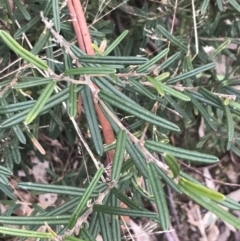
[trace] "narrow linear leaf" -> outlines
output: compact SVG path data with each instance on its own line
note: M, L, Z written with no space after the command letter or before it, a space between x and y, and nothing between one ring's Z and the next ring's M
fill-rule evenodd
M164 91L158 81L155 80L155 79L148 76L146 76L146 77L150 83L152 83L154 87L155 87L158 93L162 96L164 96Z
M18 38L22 36L21 35L24 33L26 33L30 30L35 26L36 26L37 23L41 21L41 19L40 15L38 15L36 16L29 21L22 27L17 30L14 35L14 38Z
M101 155L103 154L103 147L102 138L100 132L99 126L96 114L91 92L88 86L85 86L81 92L84 109L86 116L87 122L88 122L91 135L95 148L98 154Z
M53 91L56 85L56 83L55 81L51 81L44 89L37 101L34 105L30 110L28 114L25 119L25 124L29 124L38 116L46 102L47 102Z
M44 31L43 32L34 46L31 50L31 53L35 55L37 55L43 48L46 44L50 36L50 30L48 29L44 29Z
M111 207L112 206L102 205L96 205L96 203L93 207L93 210L99 212L105 213L106 214L122 216L140 217L152 218L156 218L157 216L157 214L153 212L140 210L135 210L127 208Z
M204 207L206 209L213 213L217 216L224 221L225 221L238 229L240 229L240 220L236 217L231 214L227 211L218 206L215 202L210 199L196 193L184 186L182 186L181 184L179 185L183 192L187 195L197 203Z
M42 184L40 183L22 182L23 183L18 183L18 187L23 189L26 190L33 191L41 193L52 193L69 195L74 196L84 196L82 195L86 192L86 188L81 188L69 186L61 185ZM91 198L96 197L99 195L100 190L94 190L91 195Z
M174 36L162 26L160 25L157 26L157 27L160 31L171 43L171 44L175 45L175 46L180 48L182 50L186 52L187 50L187 46L186 46L182 43Z
M230 38L229 40L228 38L227 40L222 43L222 44L218 46L218 48L213 51L209 56L210 60L211 59L213 58L226 48L231 42Z
M113 240L113 237L111 237L111 231L110 226L108 221L107 216L106 214L100 212L99 215L99 223L103 240Z
M34 231L12 228L4 227L0 227L0 233L7 235L14 236L17 234L18 237L22 237L37 238L52 239L55 238L51 235L53 234L47 233Z
M89 241L87 240L83 239L85 240L72 236L66 236L64 239L64 241Z
M183 108L168 94L165 94L164 99L166 99L168 102L175 110L176 111L187 121L190 122L191 120L190 116L189 116Z
M127 136L125 131L121 130L119 130L117 135L116 146L113 163L112 170L112 178L111 176L112 181L117 180L119 179L121 171L122 165L124 159L124 155L126 143L126 140Z
M83 240L90 241L95 241L95 239L89 231L89 230L83 227L82 229L81 227L81 237L85 239Z
M174 180L167 175L160 167L156 166L156 171L157 169L158 174L170 188L173 188L171 189L178 193L181 193L181 190L180 189L174 181Z
M233 8L240 12L240 7L239 3L235 0L228 0L228 2L231 6L232 5Z
M150 90L145 87L139 82L136 80L132 79L128 79L128 80L131 84L132 85L136 88L137 91L143 94L149 98L152 99L156 99L156 97Z
M72 216L68 215L64 215L62 216L53 216L49 217L45 216L34 216L22 217L18 216L17 218L15 215L14 219L12 216L2 216L0 217L0 221L2 224L17 225L44 225L45 221L46 222L50 225L60 225L67 224L69 219Z
M234 124L231 112L230 113L230 109L228 105L225 105L223 102L223 108L225 113L227 125L227 131L228 141L231 142L234 136Z
M176 159L175 158L175 157L168 153L165 153L163 154L164 160L172 172L175 179L179 174L180 170L180 166Z
M118 97L111 94L111 93L104 91L100 91L99 96L104 100L112 105L117 107L146 121L152 124L171 130L175 131L179 131L179 130L178 126L156 115L145 109L137 104L133 105L132 102L130 103L124 101Z
M184 93L191 98L191 101L196 108L197 108L204 118L211 128L215 131L217 131L217 127L214 121L208 113L200 103L195 99L191 93L187 92Z
M202 72L206 71L215 67L215 63L211 63L204 65L190 71L177 76L168 80L167 81L168 84L172 84L182 80L186 80L185 79L193 77Z
M54 95L50 97L46 104L42 109L40 112L40 115L51 109L53 107L61 103L69 98L69 88L65 88L65 89ZM15 125L18 124L24 120L26 116L29 111L29 109L28 109L14 115L1 123L0 128L7 128ZM77 88L77 92L81 91L83 87L84 86L80 86Z
M139 184L137 182L137 177L135 176L134 175L131 179L131 183L136 191L144 198L145 198L150 201L154 201L154 199L153 195L146 190ZM145 180L146 182L146 179Z
M163 144L159 142L148 140L145 143L145 147L149 149L150 150L162 153L166 152L171 154L172 155L177 158L181 158L187 160L194 161L192 162L209 163L215 163L219 161L220 160L216 157L212 155L205 154L201 152L193 151L186 150L181 148L175 147L171 145L167 144Z
M7 175L7 176L12 175L11 169L10 171L8 168L7 168L3 166L0 166L0 174Z
M77 85L73 83L70 83L69 90L69 94L68 107L68 111L70 118L75 118L77 114Z
M9 183L7 176L4 175L0 173L0 183L2 183L4 185L8 185Z
M201 6L201 14L205 15L203 14L205 14L209 4L210 0L204 0Z
M196 183L189 181L188 180L181 177L179 181L180 186L184 187L189 190L199 195L210 198L211 199L217 201L223 201L225 198L225 196L221 193L214 190L208 188L202 185L199 185Z
M82 75L86 74L87 75L106 75L115 74L116 72L116 70L111 68L101 67L79 67L81 68L76 68L65 70L64 75L68 76L71 75L78 75L78 74Z
M160 71L161 71L166 68L168 67L178 59L181 54L181 52L178 52L176 53L170 57L163 63L160 65L159 70Z
M147 166L148 176L151 186L154 196L156 204L158 211L159 220L163 230L165 230L169 229L170 221L169 213L166 200L165 194L160 179L153 163L148 163Z
M31 20L31 17L28 11L27 10L25 5L19 0L13 0L16 5L18 9L26 20L29 20L27 21Z
M203 95L206 99L211 101L215 103L216 105L220 105L220 106L222 105L221 101L219 97L215 95L211 92L205 88L201 86L200 88L199 86L199 93Z
M147 59L142 57L120 56L90 56L86 55L84 56L79 56L80 61L84 63L101 64L111 64L130 65L140 65L145 63L146 61L147 63Z
M117 38L118 39L115 39L111 45L104 51L104 54L105 56L111 53L121 42L127 35L129 32L130 31L126 30L122 32Z
M26 140L25 135L24 136L22 129L18 126L20 125L15 125L17 126L13 126L12 128L15 134L18 139L22 144L26 144ZM2 98L1 101L2 104L4 108L7 108L4 110L8 109L8 106L10 105L8 105L6 100ZM7 118L9 118L14 115L11 113L6 113Z
M48 69L48 65L42 60L25 49L20 45L19 45L17 41L13 39L11 35L6 32L2 30L0 30L0 36L4 42L10 49L21 57L26 61L43 70L47 70Z
M167 80L170 76L170 72L165 72L161 74L160 74L154 78L155 80L159 82L163 82Z
M29 109L29 107L32 107L36 101L34 100L28 100L30 101L25 101L17 103L11 104L5 104L7 105L0 106L0 114L6 114L14 112L23 111L21 110Z
M136 72L141 73L148 70L158 61L166 55L169 51L168 47L167 49L165 49L162 51L157 55L155 57L148 61L144 64L140 66L136 69Z
M218 201L219 204L233 210L240 210L240 204L236 201L227 196L226 196L224 200L220 201Z
M190 101L190 98L184 94L174 89L169 86L167 86L167 85L160 82L158 82L159 85L163 90L164 91L170 95L175 97L181 100L186 101Z
M78 218L81 213L86 207L86 205L97 184L102 175L104 170L103 168L99 168L93 178L86 190L83 196L78 204L78 205L71 216L67 225L67 227L70 231L73 228L76 223Z
M59 4L59 0L52 0L52 6L53 14L53 18L54 26L57 32L59 33L61 29L60 20Z

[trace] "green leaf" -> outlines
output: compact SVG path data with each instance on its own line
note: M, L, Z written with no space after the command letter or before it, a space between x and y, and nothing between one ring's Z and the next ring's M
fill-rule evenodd
M12 175L11 169L10 171L8 168L7 168L0 165L0 174L7 175L7 176Z
M175 158L175 157L168 153L165 153L163 154L164 160L172 172L175 179L179 174L180 170L180 166L176 159Z
M213 213L221 219L226 222L230 224L238 229L240 229L240 220L236 217L231 214L220 207L213 201L212 200L201 195L199 195L186 187L181 185L182 186L180 186L183 192L196 202L202 206L206 209Z
M70 83L69 90L69 95L68 110L70 118L75 118L77 114L77 85L72 83Z
M8 179L5 175L1 174L0 175L0 183L2 183L4 185L8 185L9 183Z
M153 212L140 210L134 210L129 208L125 208L113 207L105 205L96 205L96 203L93 207L93 210L99 212L112 215L124 216L137 217L154 218L158 217L157 216L157 214Z
M224 206L230 209L235 210L240 210L240 204L236 201L227 196L226 196L224 200L220 201L218 201L219 204Z
M186 112L171 96L167 94L165 94L164 96L164 100L165 98L168 102L175 110L176 111L187 121L190 122L191 120L190 116Z
M119 179L121 171L122 165L124 158L125 148L126 144L126 140L127 136L125 131L119 130L117 136L115 152L113 161L112 170L112 174L111 179L112 181L116 181Z
M153 163L148 163L147 165L148 177L151 185L155 200L158 211L159 220L163 230L165 230L169 229L170 224L170 220L169 213L166 200L165 194L160 179Z
M17 103L6 105L8 104L1 106L0 107L0 114L6 114L14 112L23 111L21 110L29 109L29 107L31 107L37 102L34 100L28 100L30 101L25 101Z
M42 60L25 49L20 45L19 46L18 42L13 39L10 34L2 30L0 30L0 36L5 44L14 52L24 59L26 61L43 70L47 70L48 68L47 64Z
M85 239L84 240L83 239L77 238L73 236L66 236L66 237L64 237L64 241L87 241ZM88 241L88 240L87 240Z
M81 92L84 109L86 116L87 122L88 122L91 135L95 148L98 154L101 155L103 154L103 147L102 138L100 132L94 105L91 92L88 86L85 86Z
M61 29L60 22L60 17L59 4L59 0L52 0L52 6L53 14L53 18L54 26L57 32L59 33Z
M145 87L140 83L136 80L130 78L128 79L129 83L135 87L137 91L143 94L149 98L154 99L156 99L156 97L150 90Z
M41 193L52 193L68 195L75 196L84 196L82 195L86 192L86 188L81 188L69 186L61 185L42 184L38 183L24 182L20 182L19 184L18 182L18 187L23 189L26 190L33 191ZM102 190L94 190L91 195L91 198L97 197L99 194L99 192Z
M230 109L228 105L225 105L223 102L223 108L225 113L227 125L227 132L228 142L231 142L234 136L234 124L231 112L230 113Z
M24 124L28 124L30 123L38 116L46 102L47 102L53 91L56 85L56 82L54 81L52 81L48 83L48 84L44 89L37 101L34 105L30 110L27 115L24 122L26 123Z
M135 103L133 106L133 103L126 102L118 97L111 94L111 93L104 91L100 91L99 96L105 101L116 107L136 116L152 124L171 130L175 131L179 131L179 127L174 124L154 114Z
M184 149L172 146L168 144L163 144L159 142L148 140L145 143L145 147L149 149L150 150L155 151L160 153L164 153L166 152L174 156L174 157L183 159L188 160L193 162L208 163L215 163L219 161L219 160L217 157L199 152L195 151L191 151Z
M140 65L145 63L146 61L147 63L147 59L142 57L120 56L90 56L84 55L86 56L79 56L79 60L83 63L102 64L111 64L130 65Z
M158 93L162 96L164 96L164 91L162 87L159 83L159 82L155 80L155 79L148 76L146 76L146 77L150 83L154 84L153 85L156 89Z
M227 40L222 43L222 44L218 46L218 48L213 51L209 56L209 59L212 59L222 51L226 48L227 48L227 46L232 42L230 41L232 40L228 39Z
M44 225L45 221L46 222L50 225L60 225L67 224L70 217L70 215L66 215L62 216L53 216L49 217L45 216L31 216L23 217L17 216L19 217L6 216L2 216L0 217L0 221L2 224L17 225Z
M194 77L198 74L202 72L206 71L215 67L215 63L211 63L204 65L190 71L177 76L172 78L167 81L168 84L172 84L177 82L180 81L184 80L188 78Z
M13 89L20 89L32 87L36 86L45 85L49 83L52 79L53 78L49 78L33 77L21 77L23 78L19 78L19 82L13 86ZM28 102L35 101L33 100L28 100L30 101L26 101ZM17 103L20 104L22 103Z
M178 193L181 193L181 191L177 185L172 178L169 177L160 167L156 166L155 167L159 175L170 188L173 188L171 189Z
M140 66L136 69L136 72L141 73L149 70L149 68L150 68L157 62L165 56L169 51L169 49L167 48L165 49L155 56L155 57L148 61L144 64Z
M130 31L126 30L122 32L113 42L104 52L104 54L105 56L111 53L121 42L127 35L129 32Z
M187 46L180 42L179 39L178 39L174 36L162 26L161 25L157 25L157 27L159 30L171 43L172 44L179 48L183 51L186 52L187 50Z
M37 238L52 239L54 238L51 233L40 232L27 230L14 228L2 227L0 227L0 233L7 235L14 236L22 237Z
M24 134L23 133L22 129L17 125L15 126L12 127L12 128L15 134L18 139L22 144L26 144L26 139ZM1 101L2 104L5 109L6 107L5 111L4 111L8 119L9 118L14 115L11 113L7 113L8 106L9 106L6 101L6 100L2 98ZM18 145L16 147L18 150Z
M203 14L205 14L209 4L210 0L204 0L201 7L201 14L205 15Z
M100 212L99 215L99 223L103 240L113 240L113 237L111 237L111 231L107 216L106 214Z
M240 12L240 7L239 3L235 0L228 0L228 2L231 6L232 5L233 8Z
M197 108L204 118L211 128L215 131L217 131L217 127L216 124L213 119L204 108L193 96L191 93L187 92L184 93L191 98L191 101L196 108Z
M50 30L48 29L44 29L44 30L40 36L38 40L35 44L33 48L31 49L31 53L35 55L37 55L43 48L46 44L50 36Z
M81 227L80 233L82 238L83 236L84 240L91 241L95 241L95 239L91 234L88 229L87 229L83 227Z
M99 168L86 190L83 196L78 204L78 205L71 216L67 225L67 228L71 230L74 226L76 223L79 216L83 211L86 207L87 203L95 188L98 182L101 177L104 170L103 168Z
M160 71L161 71L166 68L170 66L175 61L180 57L181 53L182 52L179 52L175 53L175 54L168 58L167 59L165 62L160 65L159 70Z
M190 98L184 94L168 86L167 85L160 82L158 83L161 88L162 88L164 92L166 92L170 95L175 97L184 101L190 101Z
M80 68L76 68L65 70L64 75L68 76L71 75L79 75L77 74L84 75L106 75L115 74L116 72L116 70L111 68L103 67L78 67Z
M31 17L28 11L27 10L25 5L19 0L13 0L16 5L18 10L19 10L26 20L31 20Z
M118 216L116 216L112 215L111 218L111 228L112 237L114 237L114 241L121 241L121 226L120 221ZM118 199L117 199L115 195L111 194L111 206L119 207L120 204Z
M202 185L199 185L196 183L189 181L186 179L182 177L181 177L179 181L179 185L182 187L186 188L186 189L191 191L195 193L196 194L203 196L216 201L222 201L226 198L225 197L223 194L216 191L208 188Z
M69 88L65 88L65 89L50 97L45 105L40 112L40 115L51 109L53 107L61 103L69 98ZM0 128L5 128L13 126L21 122L25 119L25 117L29 111L29 109L28 109L14 115L1 123ZM78 93L83 87L84 86L81 86L77 88Z

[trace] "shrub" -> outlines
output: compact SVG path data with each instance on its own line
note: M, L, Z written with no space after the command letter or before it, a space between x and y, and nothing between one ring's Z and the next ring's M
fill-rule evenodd
M174 1L151 2L143 1L115 2L88 1L85 16L78 1L24 1L15 0L2 2L1 11L0 49L1 63L0 117L1 157L3 161L0 167L0 187L2 191L2 203L9 205L2 214L0 221L4 226L0 227L0 233L15 236L61 240L94 240L100 232L104 240L122 240L121 217L146 217L160 225L163 230L169 230L171 222L165 190L168 185L175 193L182 193L236 228L240 229L240 221L221 206L239 211L239 204L223 194L209 188L194 178L183 168L184 162L194 167L217 163L221 154L229 150L239 156L238 126L240 109L238 83L239 62L238 45L240 5L234 0L224 4L220 1L180 1L177 6ZM14 216L22 207L19 203L21 189L35 194L54 193L59 195L54 205L45 209L31 202L31 216ZM33 179L30 170L35 166L28 154L48 165L46 180ZM157 207L155 212L146 209L146 201ZM9 227L5 225L24 225L25 229ZM206 53L206 46L212 46L212 52ZM190 130L194 133L194 137L185 134ZM47 232L38 230L43 224ZM20 171L24 173L22 181L19 175ZM223 64L219 70L219 58ZM197 132L198 127L201 134L199 139ZM229 44L236 44L230 49Z

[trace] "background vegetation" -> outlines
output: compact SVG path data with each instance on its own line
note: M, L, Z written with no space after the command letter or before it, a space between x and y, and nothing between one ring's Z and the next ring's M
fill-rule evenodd
M0 78L0 153L1 157L0 176L1 202L0 232L4 238L11 236L47 240L96 240L100 234L103 240L124 240L137 238L132 223L147 223L152 227L145 232L167 231L161 237L171 241L168 230L176 229L179 236L185 240L196 240L201 237L209 240L204 230L214 224L217 219L207 223L199 232L186 223L187 219L192 224L187 209L180 211L180 206L192 200L200 205L203 214L208 210L220 218L219 225L225 224L233 233L240 229L240 222L233 210L240 210L239 204L227 195L238 188L238 178L224 176L224 170L230 166L238 171L240 151L239 130L240 99L239 84L239 48L240 24L239 19L240 5L236 0L172 1L133 1L69 1L39 1L1 0L0 5ZM210 169L217 180L209 184L207 174ZM180 230L183 225L190 228Z

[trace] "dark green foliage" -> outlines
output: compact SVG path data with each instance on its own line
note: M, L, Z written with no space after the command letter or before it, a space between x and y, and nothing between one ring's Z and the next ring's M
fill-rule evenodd
M175 1L127 1L123 4L118 0L105 2L92 0L87 2L86 15L96 56L87 56L75 43L75 36L69 16L68 8L60 0L48 1L26 1L14 0L15 9L6 1L0 1L0 67L0 157L2 161L0 167L0 175L1 203L8 204L8 209L0 216L0 233L13 236L60 240L94 240L99 233L106 240L121 240L124 236L120 217L125 216L149 218L160 225L162 229L169 229L171 222L164 186L168 185L176 194L183 193L239 230L240 220L216 204L218 203L231 209L239 209L239 203L215 191L206 188L185 172L178 161L183 160L194 165L202 166L218 162L220 156L228 150L240 156L239 128L240 102L240 91L235 87L239 85L239 42L240 31L238 18L240 10L240 4L235 0L230 0L223 4L221 0L188 1L184 0L179 2L175 12ZM59 194L55 206L44 209L35 204L32 205L33 211L29 217L12 217L20 208L13 188L20 188L33 194L50 193ZM29 172L35 165L27 156L30 152L42 162L49 162L47 184L34 182ZM106 145L103 131L97 111L101 111L108 120L114 131L116 142ZM114 163L106 163L108 150L115 150ZM157 213L147 210L144 204L146 200L157 207ZM197 130L202 120L204 133L199 139ZM6 225L25 225L26 230L9 228ZM35 231L43 224L49 228L46 233ZM10 178L17 180L18 186L14 187L9 182ZM206 53L205 46L211 46L215 49L210 53ZM19 180L19 170L24 172L24 180ZM106 51L100 46L105 39L107 43ZM46 26L46 21L53 21L53 27ZM219 67L218 59L222 59L222 67ZM194 133L194 137L189 136L190 130ZM97 102L100 110L94 109ZM229 44L235 44L234 48L229 48ZM162 160L165 155L166 163ZM169 143L174 139L176 143ZM84 224L88 220L89 226Z

